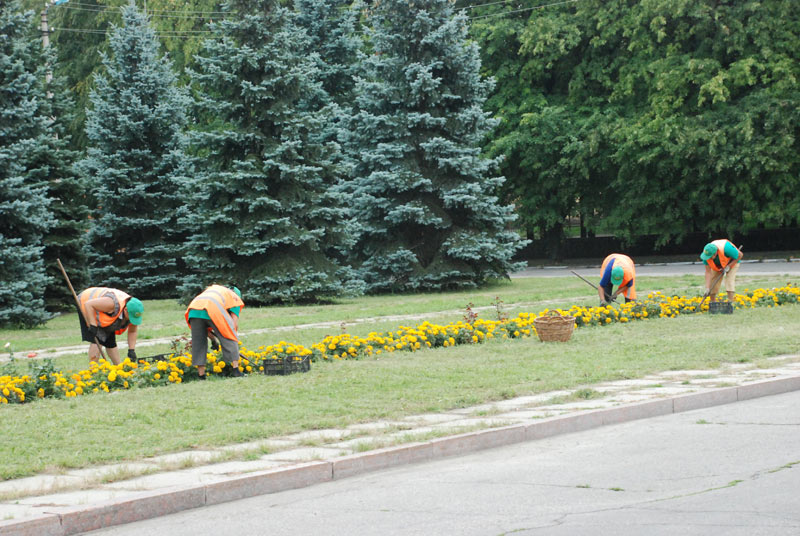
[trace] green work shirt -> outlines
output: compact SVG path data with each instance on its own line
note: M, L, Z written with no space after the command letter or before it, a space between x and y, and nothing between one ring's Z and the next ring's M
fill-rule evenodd
M733 260L738 260L740 256L740 252L738 250L730 241L726 241L723 252L725 256ZM708 265L708 260L703 260L704 264Z
M211 320L207 312L203 309L190 309L188 317L189 319L196 318L200 318L204 319ZM232 308L228 311L232 314L234 314L238 317L239 316L241 307L237 305L237 307Z

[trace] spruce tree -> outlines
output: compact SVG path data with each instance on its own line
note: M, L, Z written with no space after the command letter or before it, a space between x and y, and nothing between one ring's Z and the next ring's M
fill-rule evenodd
M62 311L74 308L74 299L56 263L57 258L64 264L74 288L84 288L89 282L86 232L89 224L88 198L86 192L86 181L73 169L79 153L70 149L69 126L74 116L74 102L65 84L64 77L56 74L46 85L48 97L43 103L46 110L48 135L31 156L36 158L38 174L47 185L47 194L51 201L50 208L54 221L44 238L44 259L49 281L45 291L45 300L48 311ZM46 50L48 70L52 68L54 54L52 50Z
M498 162L481 157L481 140L496 123L482 109L493 82L480 76L480 62L476 45L468 41L465 15L456 15L450 0L387 0L373 5L367 19L371 49L362 59L362 71L356 89L356 108L347 142L350 152L360 154L349 186L363 231L355 250L361 271L370 292L455 288L475 286L490 278L503 277L516 268L511 258L523 242L509 226L515 217L510 206L500 205L496 193L504 178L492 175Z
M194 211L185 220L193 232L187 261L194 271L181 288L186 299L211 282L237 284L249 303L325 300L344 291L346 273L325 251L346 241L346 217L327 180L332 173L337 146L322 141L326 117L309 104L322 101L315 56L307 54L307 36L295 23L293 13L275 0L234 0L226 5L231 15L212 27L216 34L196 59L198 71L191 74L202 96L203 125L195 139L195 148L203 158L203 170L189 186L195 194Z
M312 134L314 143L335 144L340 149L332 155L332 165L325 168L328 173L323 180L336 189L346 177L347 171L356 155L349 155L339 143L342 130L348 125L346 120L352 113L356 73L359 53L363 43L357 31L357 23L360 6L359 2L352 3L348 0L295 0L296 19L298 26L305 30L308 37L304 53L315 60L321 89L311 94L301 106L309 111L324 110L322 129ZM332 246L324 249L326 255L347 266L347 278L354 281L359 278L349 265L351 254L341 241L333 241ZM359 233L359 227L349 207L345 206L345 212L338 219L347 226L347 245L352 246ZM359 283L359 293L362 289L364 283ZM333 204L339 203L332 199Z
M22 13L17 0L0 5L0 127L0 325L30 327L44 322L48 317L44 307L44 293L47 281L43 259L42 237L52 224L46 182L31 155L37 153L39 147L48 144L47 119L43 109L47 98L43 85L45 70L40 42L30 28L31 12Z
M358 56L363 41L356 35L358 8L348 0L295 0L296 19L299 26L305 30L308 36L307 45L307 52L317 60L318 78L327 97L328 102L334 102L340 106L349 106L352 102Z
M93 198L92 219L89 236L92 252L91 275L93 284L120 287L141 298L174 297L183 269L181 254L184 237L178 225L179 212L184 205L180 187L190 163L183 150L186 115L191 102L185 90L179 89L168 57L160 55L157 38L146 17L132 3L122 9L123 26L114 28L110 41L110 56L101 55L107 73L95 78L95 87L90 96L92 107L87 113L86 131L89 147L80 168L89 181Z

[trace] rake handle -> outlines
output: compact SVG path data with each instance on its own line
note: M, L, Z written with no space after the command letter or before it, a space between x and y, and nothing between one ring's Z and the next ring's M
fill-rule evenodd
M60 260L57 257L56 261L63 275L72 294L79 311L84 318L84 320L88 326L90 325L89 318L85 311L81 306L76 293L66 272ZM95 335L95 343L98 347L100 353L103 359L109 360L103 350L103 348L99 341Z

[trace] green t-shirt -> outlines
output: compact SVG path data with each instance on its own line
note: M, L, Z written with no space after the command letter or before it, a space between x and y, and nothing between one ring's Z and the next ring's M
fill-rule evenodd
M188 317L189 319L196 318L201 318L211 320L210 317L206 311L202 309L199 310L195 309L190 309ZM236 315L237 317L239 316L241 307L238 306L233 308L229 309L229 312Z
M725 256L733 260L738 260L740 256L740 252L738 250L730 241L726 241L723 252ZM704 260L704 264L708 265L708 260ZM716 261L714 265L719 265ZM714 259L713 257L709 260Z

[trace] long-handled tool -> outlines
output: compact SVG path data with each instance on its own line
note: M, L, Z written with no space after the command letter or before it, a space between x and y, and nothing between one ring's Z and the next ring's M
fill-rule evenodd
M727 267L722 269L712 282L709 288L702 298L699 307L701 309L705 301L710 295L713 289L722 278L726 274L727 274L731 267ZM743 245L739 245L738 250L741 252L743 249Z
M599 288L591 282L583 277L579 274L571 270L571 274L572 273L581 279L592 287L596 290L599 290ZM611 297L604 287L603 291L607 301L616 302L616 297Z
M88 327L90 325L88 316L84 310L81 306L76 293L66 272L59 258L55 259L63 275L72 294L77 306L79 311L82 315ZM95 337L95 343L96 343L102 358L108 360L96 335Z

